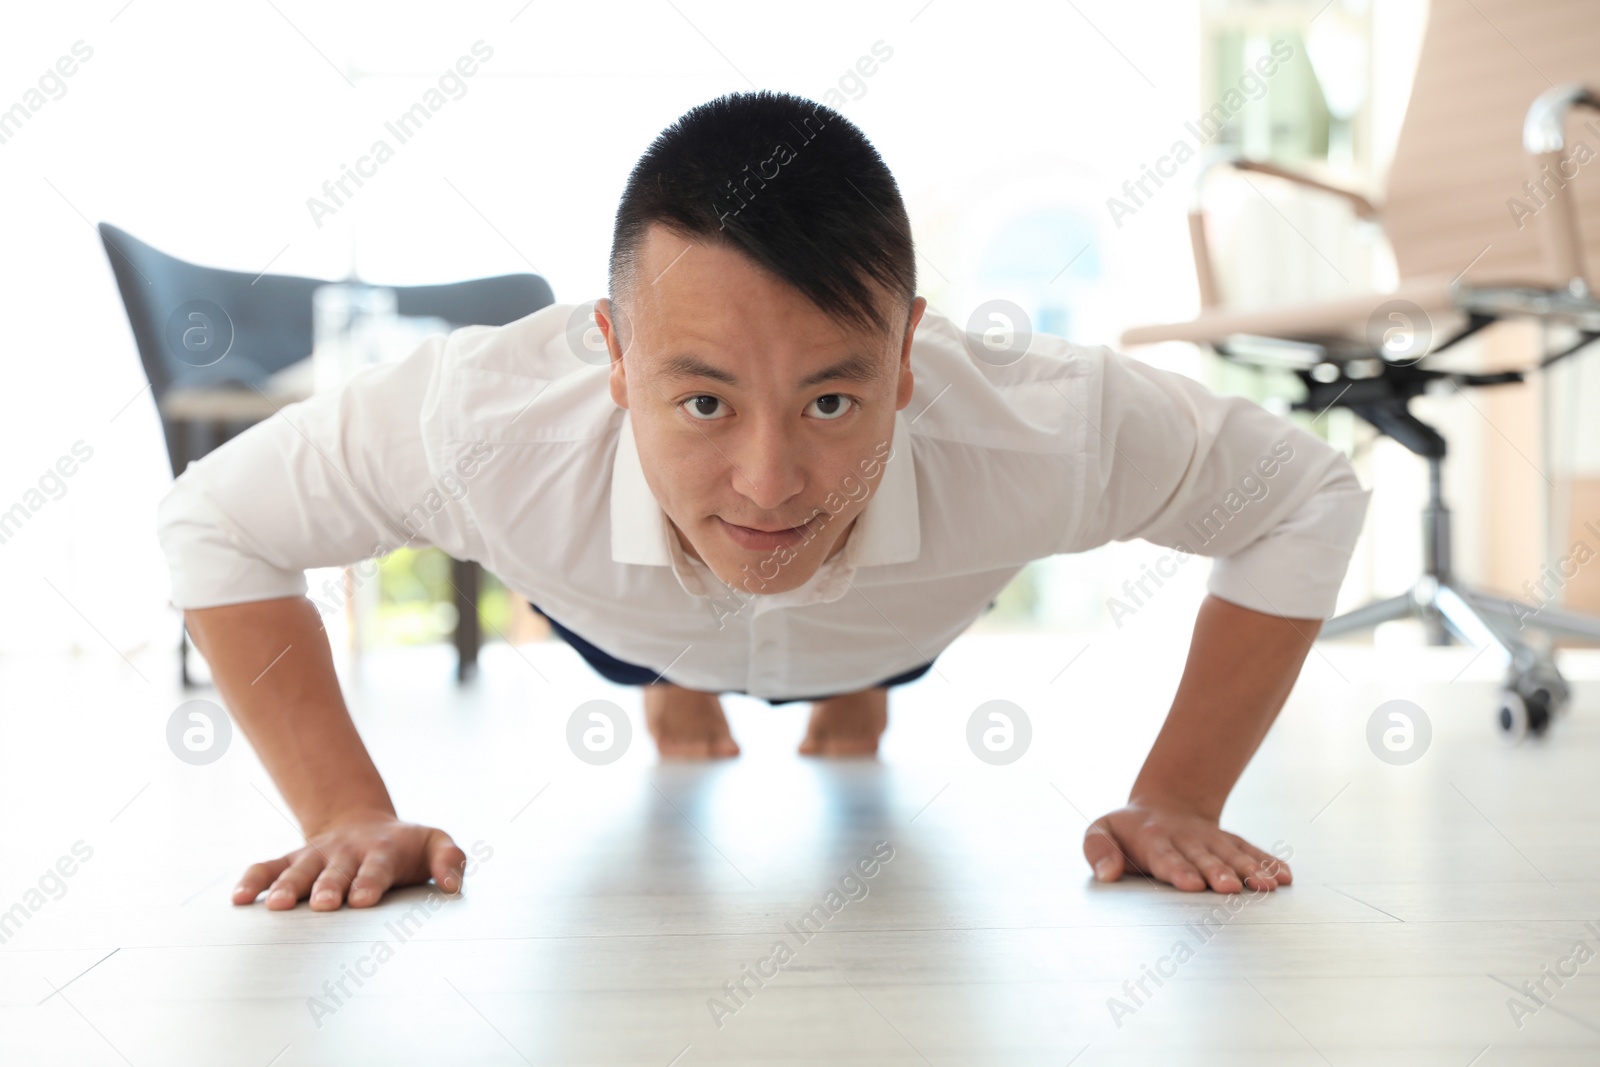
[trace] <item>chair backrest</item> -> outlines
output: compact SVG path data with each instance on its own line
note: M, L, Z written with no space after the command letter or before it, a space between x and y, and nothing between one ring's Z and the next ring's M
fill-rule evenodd
M312 332L312 292L322 282L305 278L252 274L197 266L164 253L103 221L98 227L120 291L143 366L158 401L170 388L218 386L228 382L257 383L310 354ZM231 323L232 341L224 357L213 362L203 351L204 344L186 346L178 342L185 330L223 329L222 324L189 319L188 312L206 303L223 309Z
M109 223L98 225L124 303L144 369L158 403L170 389L220 387L231 383L256 384L311 354L313 346L313 293L325 281L292 276L248 273L197 266L162 252ZM438 317L455 326L477 325L502 326L555 302L550 286L540 275L515 274L437 285L395 287L397 310L401 315ZM183 462L173 449L174 428L162 417L174 463ZM228 341L225 355L209 347L218 336ZM219 308L227 322L212 322Z
M1402 279L1438 274L1458 275L1471 284L1513 281L1565 284L1547 264L1538 219L1549 193L1531 194L1523 185L1532 179L1522 144L1523 122L1534 99L1553 85L1579 81L1600 92L1600 3L1595 0L1432 0L1410 99L1389 173L1384 201L1384 223ZM1578 219L1587 221L1583 250L1591 272L1600 267L1600 162L1591 162L1570 179ZM1570 149L1578 160L1600 152L1600 115L1576 110L1568 127ZM1579 125L1594 119L1595 130Z
M174 387L204 387L232 382L256 383L311 354L313 343L313 292L326 282L318 279L268 274L257 275L194 265L160 251L112 225L101 222L99 229L115 274L142 361L157 397ZM399 314L438 317L453 325L504 325L554 302L550 285L539 275L519 273L438 285L394 286ZM181 309L202 301L221 308L230 321L232 338L226 357L213 362L184 348L176 339L189 324Z

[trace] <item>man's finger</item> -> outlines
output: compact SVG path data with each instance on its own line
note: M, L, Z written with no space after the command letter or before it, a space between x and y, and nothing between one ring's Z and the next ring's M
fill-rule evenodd
M355 850L349 846L339 846L329 852L326 865L314 881L310 891L310 905L313 910L336 910L341 906L347 889L353 879L359 859Z
M252 904L262 891L275 880L284 869L288 867L292 859L291 855L253 864L245 871L233 893L233 904Z
M1257 861L1257 868L1261 873L1271 876L1278 885L1288 885L1292 883L1293 877L1289 865L1282 860L1262 850L1242 839L1236 839L1238 846Z
M1213 852L1234 870L1246 887L1256 890L1273 891L1278 884L1267 868L1245 851L1226 842L1211 842Z
M1194 865L1185 857L1169 839L1162 837L1149 842L1146 847L1146 861L1149 873L1181 890L1195 892L1205 889L1207 885L1206 879Z
M1242 890L1243 884L1238 874L1202 841L1184 842L1180 849L1193 866L1202 874L1210 888L1219 893L1235 893Z
M430 831L426 847L429 873L445 893L455 893L461 888L466 855L443 830L434 829Z
M267 894L267 908L274 910L292 909L300 899L306 896L313 881L324 865L324 861L320 852L313 848L304 848L294 855L293 862L275 879Z
M388 851L376 849L367 853L363 860L349 891L348 901L351 907L361 907L375 905L394 883L395 871L392 855Z
M1083 847L1085 857L1093 869L1096 879L1103 882L1117 881L1126 871L1126 862L1119 846L1103 819L1090 826L1085 835Z

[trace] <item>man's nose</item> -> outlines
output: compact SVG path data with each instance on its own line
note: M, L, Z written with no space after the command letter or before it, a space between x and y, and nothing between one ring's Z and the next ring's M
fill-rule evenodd
M798 443L779 426L770 421L756 423L732 460L735 466L733 488L764 510L776 511L798 494L804 487L804 475Z

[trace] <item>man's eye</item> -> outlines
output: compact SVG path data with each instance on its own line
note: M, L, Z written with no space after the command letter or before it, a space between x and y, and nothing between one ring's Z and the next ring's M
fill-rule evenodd
M831 421L841 417L850 411L855 401L848 397L838 394L826 394L811 402L817 409L819 417L825 421Z
M720 398L710 395L700 395L683 402L680 406L694 419L698 421L713 421L724 416L718 413L719 408L725 407Z

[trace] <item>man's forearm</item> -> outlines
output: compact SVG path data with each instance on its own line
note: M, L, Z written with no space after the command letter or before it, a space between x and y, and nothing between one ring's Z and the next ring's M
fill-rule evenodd
M314 605L304 597L283 598L185 611L186 624L197 648L207 657L218 692L310 837L344 813L394 811L391 799L347 712L333 665L329 643Z
M1178 803L1213 819L1219 818L1225 800L1289 695L1321 624L1321 619L1296 619L1260 613L1208 594L1200 608L1185 669L1171 710L1131 791L1132 802L1158 805Z

